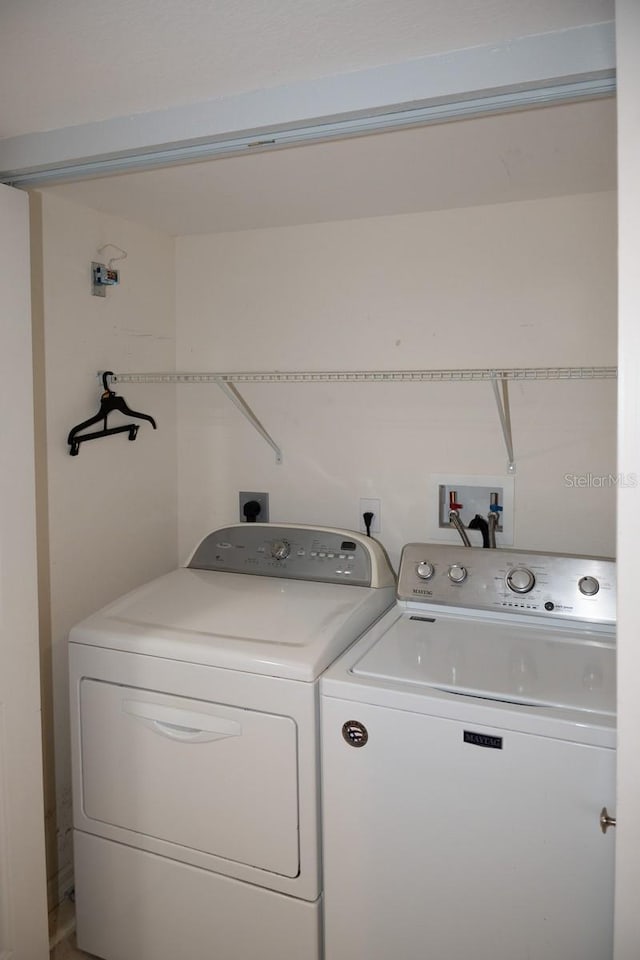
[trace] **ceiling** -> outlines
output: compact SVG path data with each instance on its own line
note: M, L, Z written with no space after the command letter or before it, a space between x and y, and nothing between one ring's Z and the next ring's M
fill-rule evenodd
M11 92L0 103L0 139L129 115L400 62L440 52L614 19L614 0L334 0L78 0L0 0L0 90Z
M68 143L68 128L114 117L134 126L142 113L176 107L350 73L476 45L508 43L513 38L610 20L614 15L614 0L329 0L99 0L0 0L0 89L12 91L0 101L0 139L57 129ZM611 99L551 107L283 149L57 186L46 191L101 211L137 221L171 235L198 234L405 213L615 189L615 103Z
M275 151L87 181L47 188L48 193L150 226L173 236L361 218L610 190L616 188L616 129L615 100L611 98L449 123Z

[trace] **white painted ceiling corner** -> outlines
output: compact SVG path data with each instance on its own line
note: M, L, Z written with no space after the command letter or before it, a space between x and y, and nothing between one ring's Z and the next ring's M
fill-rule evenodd
M615 87L615 35L612 21L580 26L425 57L389 65L167 109L8 138L0 141L0 180L17 185L36 185L135 169L144 169L219 156L243 155L297 143L314 142L433 122L612 94Z

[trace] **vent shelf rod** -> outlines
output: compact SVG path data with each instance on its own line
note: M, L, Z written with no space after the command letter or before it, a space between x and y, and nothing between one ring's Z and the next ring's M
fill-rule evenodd
M276 453L276 463L282 463L282 451L260 422L235 385L239 383L305 383L352 382L490 382L493 389L508 457L507 472L514 473L515 469L508 387L508 381L538 381L616 379L618 369L614 366L584 366L580 367L550 367L497 369L485 368L468 369L320 371L161 372L113 374L112 381L122 383L189 383L193 384L214 383L223 391ZM497 382L501 383L502 393Z

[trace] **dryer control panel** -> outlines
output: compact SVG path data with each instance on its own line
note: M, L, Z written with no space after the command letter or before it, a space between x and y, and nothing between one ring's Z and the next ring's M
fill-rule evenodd
M598 623L616 623L616 563L612 559L513 550L509 548L495 549L469 548L439 544L410 543L404 547L401 561L398 590L398 599L473 609L499 611L511 614L525 614L548 618L557 617L583 620Z
M370 587L386 587L394 585L395 579L385 552L379 543L354 531L320 527L279 524L242 523L217 530L209 534L197 548L187 566L191 568L274 577L349 584Z

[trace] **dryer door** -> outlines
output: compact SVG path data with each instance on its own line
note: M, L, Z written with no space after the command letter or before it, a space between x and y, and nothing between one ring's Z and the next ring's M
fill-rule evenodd
M295 877L299 871L297 761L297 728L292 718L170 695L85 678L81 683L82 777L83 813L91 820L108 824L289 877Z

